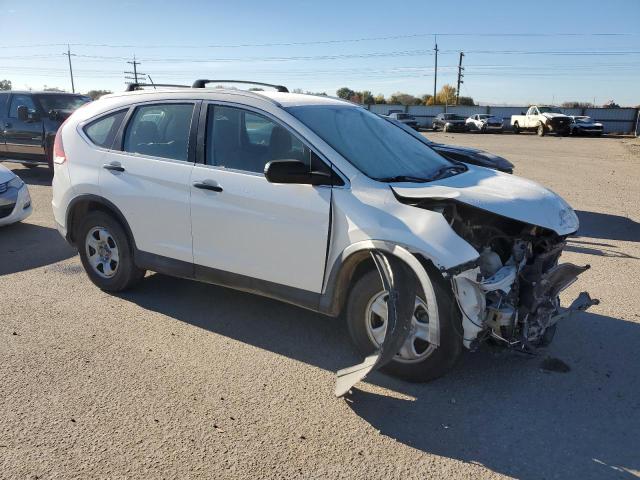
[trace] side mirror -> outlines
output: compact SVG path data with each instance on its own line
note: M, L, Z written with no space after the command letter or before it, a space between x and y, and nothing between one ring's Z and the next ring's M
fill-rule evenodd
M273 160L266 164L264 172L266 179L271 183L296 184L323 185L332 185L332 176L329 172L311 171L308 165L303 162L296 160Z
M17 107L17 118L21 121L25 122L29 120L29 112L27 107L23 105L21 105Z

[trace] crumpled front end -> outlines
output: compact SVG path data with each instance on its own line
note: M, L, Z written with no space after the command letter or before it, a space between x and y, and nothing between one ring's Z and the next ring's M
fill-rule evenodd
M474 348L482 341L492 339L507 346L529 352L535 351L538 347L548 345L554 335L557 322L576 310L584 310L597 303L585 291L567 310L560 306L559 294L590 267L558 262L566 242L566 235L561 236L550 230L501 217L466 206L449 205L443 212L459 235L473 245L481 253L476 266L460 272L450 272L451 284L463 317L464 343L467 348Z

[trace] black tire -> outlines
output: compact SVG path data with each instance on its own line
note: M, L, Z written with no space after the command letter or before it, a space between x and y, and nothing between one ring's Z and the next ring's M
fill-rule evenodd
M539 137L543 137L546 133L546 129L542 123L539 123L536 128L537 134Z
M89 214L84 218L77 231L76 240L81 261L86 272L92 282L102 290L110 292L118 292L128 289L140 281L144 276L146 272L135 265L133 255L132 242L119 222L107 213L98 211ZM99 275L90 263L85 242L89 232L95 227L103 227L108 231L118 250L119 261L116 266L114 275L108 279Z
M435 132L439 129L438 128L437 125L433 124L432 125L432 131Z
M462 332L461 317L449 285L436 270L428 273L433 285L437 301L440 320L440 345L430 355L415 363L405 363L395 360L383 367L382 371L411 382L427 382L442 376L452 369L458 360L462 352ZM351 338L356 347L363 356L370 355L376 351L377 347L369 337L366 325L366 311L369 301L382 290L382 284L378 272L374 270L370 270L356 281L351 290L347 304L346 313L348 326ZM420 287L418 294L422 296Z
M513 133L515 134L519 134L521 130L520 129L518 122L515 122L513 126Z

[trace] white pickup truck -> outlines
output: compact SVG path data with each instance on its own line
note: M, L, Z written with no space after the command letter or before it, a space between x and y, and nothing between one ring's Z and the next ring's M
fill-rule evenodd
M514 133L519 133L524 130L535 130L539 136L543 136L550 131L562 135L568 135L570 131L570 127L572 120L570 117L562 113L557 107L531 105L526 114L511 116L511 125Z

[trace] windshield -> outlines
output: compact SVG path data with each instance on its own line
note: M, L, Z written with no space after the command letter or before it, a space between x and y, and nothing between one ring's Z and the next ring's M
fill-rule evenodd
M423 142L395 124L359 107L335 105L313 105L292 107L285 109L313 131L359 170L373 179L385 181L406 177L410 181L429 180L442 169L456 165L438 154Z
M562 113L561 110L555 107L538 107L540 113L557 113L561 114Z
M455 114L444 114L443 118L447 120L465 120L465 117Z
M478 115L479 119L487 119L492 118L491 115L485 114L480 114L482 115Z
M36 97L43 111L48 112L52 110L57 110L72 111L92 100L90 97L75 95L73 95L39 94Z

